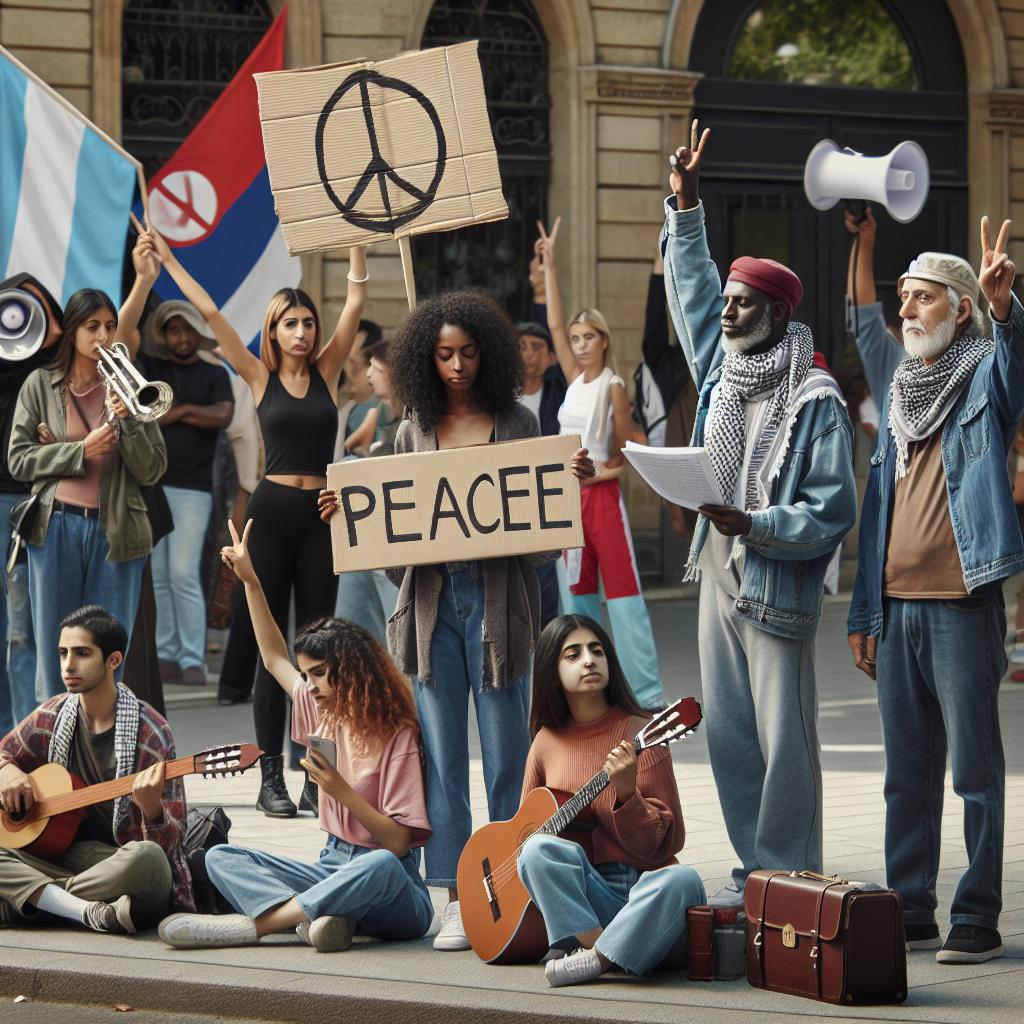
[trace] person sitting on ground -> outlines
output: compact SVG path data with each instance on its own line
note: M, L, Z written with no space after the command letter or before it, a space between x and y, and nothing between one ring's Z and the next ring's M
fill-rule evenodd
M554 987L589 981L616 967L638 976L652 971L685 936L687 907L705 902L705 888L694 868L678 865L674 855L683 847L685 832L671 756L664 746L636 754L631 739L649 717L634 697L605 630L587 616L565 615L549 624L539 638L534 663L530 730L533 737L524 775L522 798L539 786L571 794L603 768L611 783L589 806L597 825L591 835L592 859L572 840L536 833L523 844L518 861L520 877L543 918L551 947L576 951L546 964L546 979Z
M426 813L419 731L410 686L380 645L365 629L340 619L320 618L299 631L294 644L298 668L289 659L286 641L275 622L247 550L251 519L239 537L233 523L228 524L235 544L222 549L222 557L244 583L246 597L264 665L293 703L292 739L311 746L302 764L319 788L319 820L328 840L318 862L312 865L240 846L217 845L205 857L209 877L238 913L224 916L177 914L160 923L159 936L172 947L191 948L251 945L267 934L294 930L301 940L321 952L342 951L350 946L354 932L385 939L411 939L423 936L433 921L433 904L419 872L420 848L432 831ZM326 742L335 760L313 747L314 737Z
M0 849L0 926L24 925L42 920L40 912L85 925L94 931L128 934L155 925L172 908L193 909L192 886L182 847L187 812L182 781L165 779L165 762L176 758L171 731L165 719L114 678L123 660L128 638L124 627L104 608L92 604L74 612L61 621L58 652L66 693L47 700L0 742L0 809L17 815L31 811L36 796L29 773L50 762L62 765L89 786L139 772L130 795L90 806L71 845L60 855L46 860L25 850Z

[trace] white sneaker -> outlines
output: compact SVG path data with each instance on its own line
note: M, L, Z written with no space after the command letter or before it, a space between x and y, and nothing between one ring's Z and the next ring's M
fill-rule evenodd
M743 891L739 889L732 883L721 888L713 895L707 899L706 905L713 907L726 908L738 908L742 909L744 905L744 898Z
M549 960L545 966L545 976L550 986L557 987L596 980L603 973L597 952L593 949L579 949L574 952L558 959Z
M443 912L441 927L434 939L433 946L434 950L451 951L462 951L472 949L463 926L459 901L455 900L448 903Z
M350 916L319 916L312 922L300 922L296 927L296 933L303 942L321 952L338 952L346 950L352 945L355 924Z
M161 939L172 947L184 949L245 946L255 944L259 941L253 919L242 914L208 915L181 913L166 917L159 925L158 932Z

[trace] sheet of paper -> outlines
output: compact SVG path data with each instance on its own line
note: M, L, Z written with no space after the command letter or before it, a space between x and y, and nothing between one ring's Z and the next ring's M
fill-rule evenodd
M661 497L676 505L695 510L706 504L725 505L706 449L702 447L651 447L627 441L623 453L647 484Z

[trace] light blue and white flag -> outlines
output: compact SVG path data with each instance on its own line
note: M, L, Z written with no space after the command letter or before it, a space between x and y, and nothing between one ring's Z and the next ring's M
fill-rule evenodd
M22 271L35 275L63 304L74 291L86 287L102 289L118 304L122 297L122 277L129 215L139 184L139 164L0 46L0 279Z

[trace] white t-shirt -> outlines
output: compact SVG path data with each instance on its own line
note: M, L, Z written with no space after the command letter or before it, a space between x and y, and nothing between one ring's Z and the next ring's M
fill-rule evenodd
M558 414L561 435L579 434L582 440L582 447L587 448L594 462L606 462L610 457L609 445L612 441L614 434L612 402L608 400L607 426L602 440L598 441L586 433L592 404L598 399L603 383L600 376L588 383L584 383L584 377L581 373L572 382L567 389L563 403ZM612 376L610 386L617 384L624 387L622 380L617 376Z
M540 387L534 394L530 395L524 392L521 396L519 400L521 404L532 412L539 422L541 401L544 387Z

